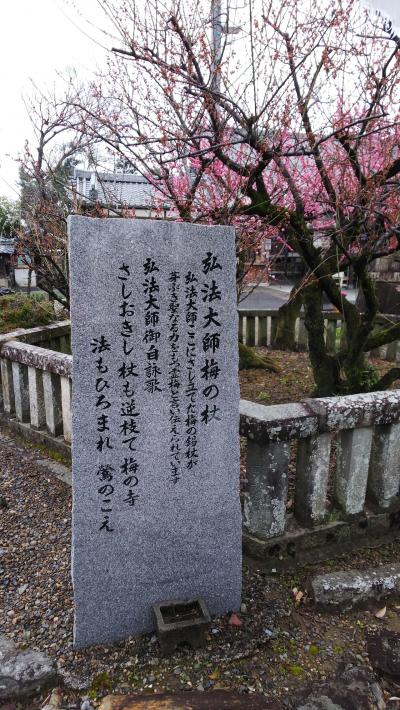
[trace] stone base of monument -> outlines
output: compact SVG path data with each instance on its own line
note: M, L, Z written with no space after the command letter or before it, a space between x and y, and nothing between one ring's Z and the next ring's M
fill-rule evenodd
M167 601L154 605L153 609L156 621L157 633L162 653L165 655L171 655L179 645L186 644L194 648L198 648L204 646L206 641L206 633L211 623L211 617L205 602L202 598L187 600L173 600Z

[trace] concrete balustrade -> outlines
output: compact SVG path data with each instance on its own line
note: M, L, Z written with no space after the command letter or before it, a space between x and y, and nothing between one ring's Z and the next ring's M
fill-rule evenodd
M361 538L375 543L374 534L389 539L400 533L400 390L384 392L307 400L300 404L265 406L241 400L241 434L247 438L247 485L243 503L244 546L247 553L265 561L271 558L277 566L296 556L311 562L329 556L329 550L338 555L358 544Z
M277 323L277 310L252 310L240 309L239 314L239 334L243 343L252 346L271 346L273 342ZM345 324L338 312L325 312L324 317L324 334L328 352L333 353L337 352L344 343L346 337ZM370 353L374 357L392 362L400 362L400 340L376 349ZM295 346L300 351L308 351L308 337L304 322L304 316L302 313L295 321ZM400 316L378 316L377 325L382 326L397 321Z
M19 330L0 337L1 388L3 404L2 408L10 423L20 427L21 433L35 440L42 441L47 436L54 440L55 448L60 448L60 444L66 444L61 450L68 453L71 442L71 394L72 356L67 353L70 340L70 325L68 321L28 330Z
M243 497L244 550L248 554L276 568L286 568L297 560L311 562L331 556L379 537L386 540L400 534L400 389L391 391L332 398L309 399L301 403L267 406L241 400L240 432L246 440L246 485ZM27 331L18 331L0 337L0 364L3 419L24 435L70 455L71 422L72 357L69 353L69 322ZM254 320L254 337L270 338L274 325ZM327 337L333 338L333 330L328 323ZM42 346L51 342L57 351Z

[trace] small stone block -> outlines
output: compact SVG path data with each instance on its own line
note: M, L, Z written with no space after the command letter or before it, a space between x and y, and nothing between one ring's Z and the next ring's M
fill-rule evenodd
M211 617L204 600L200 598L186 601L184 600L172 600L153 605L153 609L156 620L157 634L163 655L171 655L179 645L186 643L195 649L204 646L206 641L205 635L211 623Z
M393 594L400 594L400 564L393 564L365 570L355 569L317 576L312 580L311 585L315 602L319 607L342 610L372 600L380 600Z

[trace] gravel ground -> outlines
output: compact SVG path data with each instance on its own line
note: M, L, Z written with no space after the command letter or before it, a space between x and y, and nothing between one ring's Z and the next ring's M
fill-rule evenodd
M4 503L0 513L0 633L5 633L20 646L44 651L56 659L58 670L64 681L65 693L71 708L79 708L82 697L88 694L96 705L97 699L111 690L151 693L155 691L231 689L245 693L260 692L272 699L281 698L282 708L287 707L283 697L289 695L307 682L331 677L342 660L367 664L364 639L367 630L384 626L400 631L399 600L389 604L384 619L374 617L378 607L333 616L317 614L306 592L310 575L325 569L333 570L353 567L366 567L399 560L398 544L387 545L376 550L362 552L312 568L302 569L296 576L267 575L255 568L244 567L242 625L234 628L226 616L213 622L206 649L194 652L182 648L169 659L160 658L158 643L154 636L145 636L107 647L101 646L78 652L72 649L72 588L70 578L70 537L71 489L49 473L41 463L43 452L10 439L0 431L0 494ZM44 700L44 695L19 706L31 710L40 708ZM293 588L305 592L301 603L294 602ZM387 684L385 688L387 695L399 694L400 688Z

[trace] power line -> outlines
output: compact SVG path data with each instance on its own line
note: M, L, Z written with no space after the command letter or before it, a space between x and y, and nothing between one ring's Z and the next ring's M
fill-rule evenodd
M0 174L0 179L12 190L20 197L20 194L18 190L13 186L1 175Z
M102 49L107 52L111 52L110 48L102 44L92 36L88 33L77 23L69 16L57 2L58 9L65 18L80 32L87 38L98 46Z

